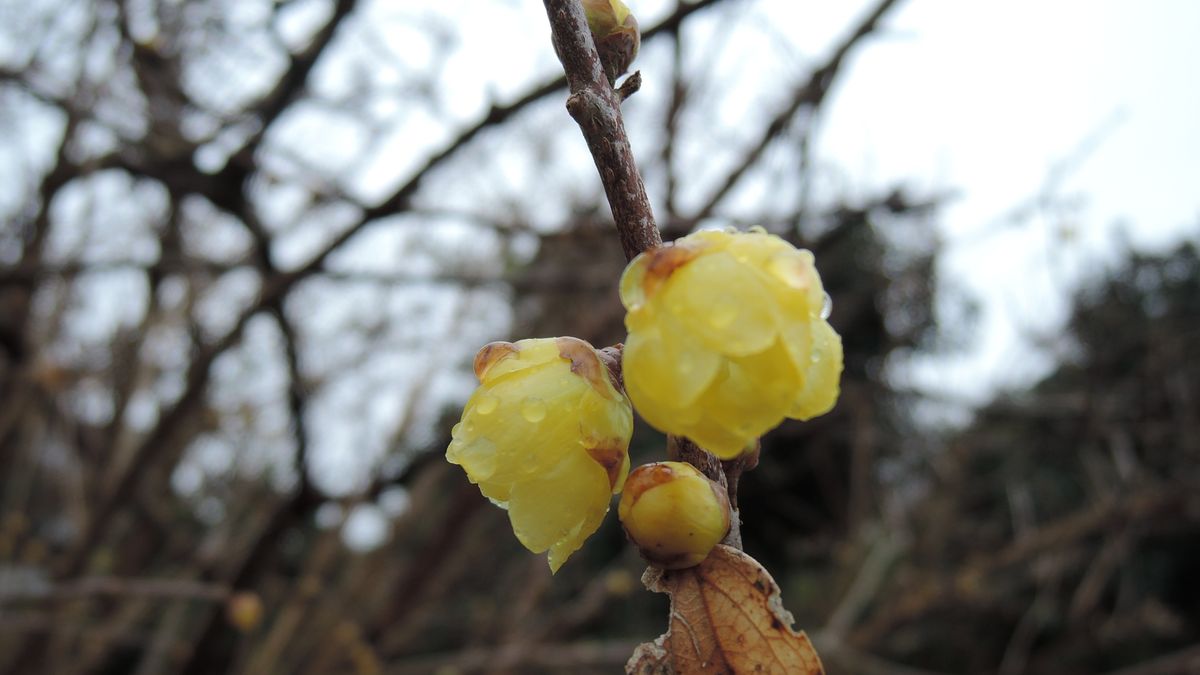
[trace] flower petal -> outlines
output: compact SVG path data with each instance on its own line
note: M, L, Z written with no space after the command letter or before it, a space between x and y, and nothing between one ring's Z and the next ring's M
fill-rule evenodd
M711 351L733 356L743 356L766 349L777 337L776 321L771 311L769 294L752 269L725 252L718 251L697 258L676 271L662 291L661 304Z
M586 538L594 532L609 506L611 492L607 473L580 448L565 454L560 463L552 470L513 486L509 503L509 513L514 532L524 546L537 554L552 548L554 553L550 561L551 571L556 571L571 553L578 549Z

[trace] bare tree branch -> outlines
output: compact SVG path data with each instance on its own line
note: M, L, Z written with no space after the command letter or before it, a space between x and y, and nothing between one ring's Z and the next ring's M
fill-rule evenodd
M757 142L748 148L705 203L687 221L693 224L710 216L717 207L752 167L756 165L772 142L783 133L793 118L804 108L818 108L824 100L850 52L866 37L875 31L880 20L897 4L897 0L880 0L849 36L843 40L821 67L815 70L804 84L796 89L787 105L776 113L764 129Z
M567 104L568 111L579 125L599 171L627 260L631 260L642 251L662 244L652 210L625 131L620 105L621 101L607 79L589 29L582 5L575 0L544 0L551 27L553 43L565 69L570 92Z

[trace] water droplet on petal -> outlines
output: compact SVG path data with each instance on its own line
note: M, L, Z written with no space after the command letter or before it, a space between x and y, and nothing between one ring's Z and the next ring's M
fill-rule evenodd
M521 414L524 419L531 423L537 423L544 419L546 415L546 405L541 399L534 397L528 397L522 402L521 409Z
M748 228L747 232L754 234L767 234L767 230L763 226L759 225L755 225Z
M481 415L487 415L495 411L498 405L499 401L496 396L489 394L482 394L476 402L474 408L477 413Z
M831 296L826 292L823 296L821 309L820 310L819 317L823 320L828 319L831 314L833 305Z

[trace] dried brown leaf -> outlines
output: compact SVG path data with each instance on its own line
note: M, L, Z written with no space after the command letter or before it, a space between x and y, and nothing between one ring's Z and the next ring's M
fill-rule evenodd
M726 674L771 673L795 675L824 675L822 665L807 636L790 628L794 618L782 606L779 589L769 573L755 560L737 549L719 545L700 566L676 571L648 570L643 580L651 591L667 593L671 597L670 630L653 642L640 645L626 665L626 672L634 675L687 674Z

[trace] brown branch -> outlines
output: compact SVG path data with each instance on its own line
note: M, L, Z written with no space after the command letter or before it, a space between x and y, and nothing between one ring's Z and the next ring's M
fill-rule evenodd
M1182 649L1132 666L1111 671L1105 675L1175 675L1181 673L1193 673L1200 670L1200 644L1195 644Z
M662 244L651 207L626 134L620 107L620 98L608 81L589 30L582 6L577 0L544 0L551 27L553 43L565 70L570 93L567 103L567 110L580 127L601 178L627 260L631 260L642 251Z
M124 578L118 577L86 577L72 582L46 588L41 590L32 588L0 590L0 602L58 601L84 599L105 596L171 599L200 600L222 602L228 598L230 591L227 586L186 579Z
M1195 503L1186 489L1154 484L1120 497L1115 497L1100 503L1084 507L1073 513L1046 524L984 558L969 562L950 578L940 570L922 582L910 581L904 596L891 598L887 608L876 612L869 620L854 628L848 636L848 642L858 646L865 646L873 643L902 623L916 621L931 611L970 596L976 597L1000 592L997 576L1006 569L1017 568L1033 573L1035 566L1029 562L1049 550L1065 551L1076 542L1129 524L1150 522L1165 518L1177 518ZM1085 559L1064 559L1064 564L1083 563Z
M558 672L572 672L584 668L618 668L627 661L637 642L617 639L603 642L582 642L566 644L545 644L537 645L519 655L519 660L514 666L521 665ZM444 669L455 672L469 673L486 671L491 668L499 650L487 648L474 648L452 652L416 657L393 663L385 672L391 675L437 672Z

